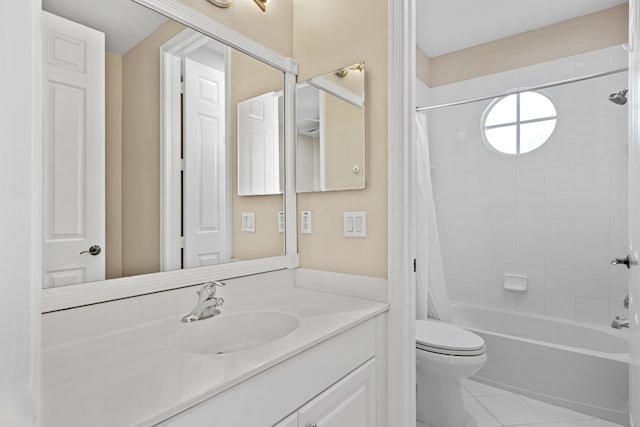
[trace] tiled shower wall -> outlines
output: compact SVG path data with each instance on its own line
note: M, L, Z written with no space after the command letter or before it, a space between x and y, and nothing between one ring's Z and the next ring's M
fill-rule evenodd
M608 102L608 94L627 88L627 72L543 90L555 103L558 116L556 128L550 139L538 150L515 157L502 155L488 148L481 135L481 118L490 101L433 110L427 113L435 200L448 290L454 300L607 325L615 314L626 316L621 304L626 291L626 268L610 266L611 257L625 257L627 244L627 108ZM619 46L507 72L430 89L428 94L431 104L502 93L508 90L626 66L626 52ZM524 292L504 290L504 273L528 275L528 290Z

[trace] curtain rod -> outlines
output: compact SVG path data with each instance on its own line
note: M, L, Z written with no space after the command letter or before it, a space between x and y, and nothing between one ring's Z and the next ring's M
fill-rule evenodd
M628 67L616 69L563 80L514 90L509 91L498 95L475 98L429 106L419 107L416 108L416 112L426 111L446 107L455 106L490 100L524 92L544 89L568 84L605 76L622 72L628 71Z

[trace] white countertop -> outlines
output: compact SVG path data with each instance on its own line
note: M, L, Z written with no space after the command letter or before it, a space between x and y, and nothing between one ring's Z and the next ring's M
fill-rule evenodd
M315 345L363 322L387 310L388 304L298 288L294 288L267 293L236 301L227 301L222 308L222 316L249 311L276 311L290 314L299 319L300 325L293 333L268 344L224 355L197 355L184 353L172 347L171 342L174 335L193 325L180 322L181 313L165 319L89 339L43 349L43 387L42 426L81 427L152 425L218 394L279 363Z

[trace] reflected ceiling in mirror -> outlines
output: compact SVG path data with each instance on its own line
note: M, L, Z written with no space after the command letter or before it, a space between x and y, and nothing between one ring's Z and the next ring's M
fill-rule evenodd
M296 187L298 192L308 192L365 189L365 68L363 63L357 63L297 84L296 94L297 148Z
M243 200L234 195L237 158L237 103L266 92L282 92L284 73L128 0L43 0L43 28L43 137L45 165L43 287L48 288L163 271L281 255L284 251L284 234L279 231L279 214L283 209L282 194ZM242 212L254 213L253 231L243 230Z

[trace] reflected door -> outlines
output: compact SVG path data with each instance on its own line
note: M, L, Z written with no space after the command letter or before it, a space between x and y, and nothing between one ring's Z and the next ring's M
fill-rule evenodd
M238 140L239 172L238 195L246 195L281 194L280 171L280 148L278 106L278 96L272 92L238 103Z
M183 215L184 221L184 268L206 266L228 261L230 257L229 240L229 227L226 206L226 188L225 97L225 75L221 72L189 59L184 59L184 138L185 176L183 189L184 199Z
M43 161L45 168L44 197L44 238L43 261L44 287L55 287L105 279L105 103L105 41L103 33L46 12L42 12L43 112Z

